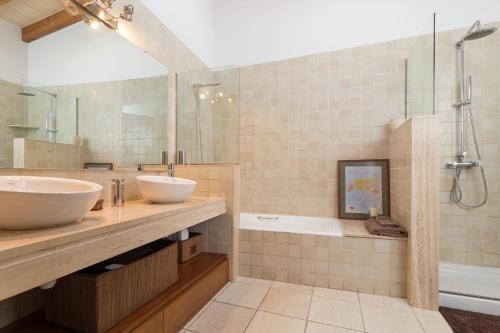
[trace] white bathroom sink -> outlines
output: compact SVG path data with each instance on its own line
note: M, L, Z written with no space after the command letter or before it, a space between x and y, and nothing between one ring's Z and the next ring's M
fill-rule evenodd
M94 183L83 181L59 178L23 176L0 176L0 228L12 230L37 229L65 225L76 221L82 217L93 207L100 197L102 186Z
M138 186L141 193L144 198L150 201L158 203L170 203L181 202L187 199L194 191L197 183L195 181L182 178L162 176L141 175L136 177Z

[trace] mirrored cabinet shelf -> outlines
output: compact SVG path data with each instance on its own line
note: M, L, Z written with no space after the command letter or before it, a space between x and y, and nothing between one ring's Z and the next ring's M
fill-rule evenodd
M8 127L11 128L17 129L30 130L37 130L40 128L36 126L25 125L19 124L9 124Z

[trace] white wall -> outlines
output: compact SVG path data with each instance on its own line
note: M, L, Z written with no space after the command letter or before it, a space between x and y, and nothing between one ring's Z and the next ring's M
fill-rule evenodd
M104 27L96 31L89 28L86 24L82 22L37 40L28 44L28 79L31 84L46 86L96 82L114 81L162 75L167 73L168 69L118 34Z
M21 39L21 29L18 27L0 18L0 79L14 83L21 84L26 77L27 69L27 51L26 44Z
M437 12L437 27L439 31L448 30L460 27L469 26L477 19L487 22L500 20L500 1L494 0L354 0L215 0L214 16L215 32L215 66L246 65L259 63L370 44L412 36L419 35L430 20L433 12Z
M215 66L214 39L214 19L213 14L214 4L214 0L142 0L140 1L152 12L180 39L209 67Z

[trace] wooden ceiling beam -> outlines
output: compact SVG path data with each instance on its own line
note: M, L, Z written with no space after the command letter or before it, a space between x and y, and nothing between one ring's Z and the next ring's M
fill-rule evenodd
M68 13L64 10L62 10L48 17L23 28L22 31L22 40L27 43L31 42L72 25L81 21L83 16L73 16Z

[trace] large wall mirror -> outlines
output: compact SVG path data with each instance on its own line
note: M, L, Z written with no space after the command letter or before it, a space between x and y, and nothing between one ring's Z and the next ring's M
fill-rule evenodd
M82 21L36 40L26 43L21 40L21 29L32 22L19 16L14 19L0 5L0 103L0 168L106 168L112 165L114 169L139 164L160 164L162 152L167 150L167 69L119 34L103 26L96 30Z

